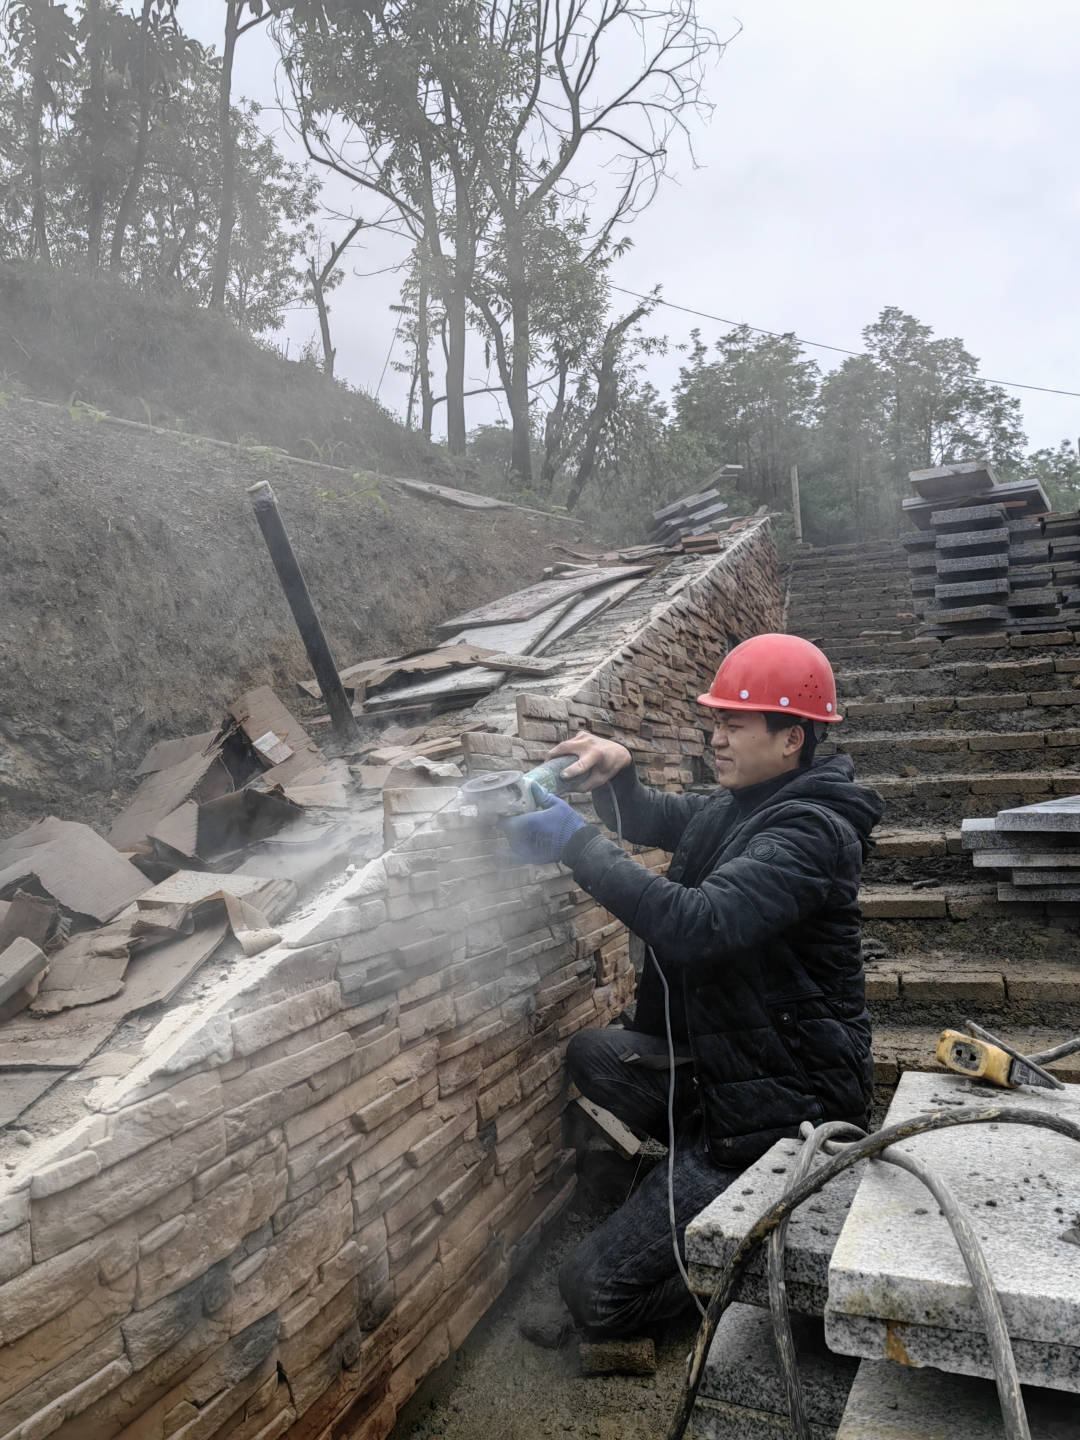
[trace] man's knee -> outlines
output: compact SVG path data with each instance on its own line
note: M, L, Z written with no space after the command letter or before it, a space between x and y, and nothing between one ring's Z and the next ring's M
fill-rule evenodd
M604 1063L610 1051L611 1042L608 1031L596 1029L579 1030L570 1040L566 1052L566 1066L569 1077L582 1093L588 1095L591 1083L602 1069L610 1068L610 1062Z

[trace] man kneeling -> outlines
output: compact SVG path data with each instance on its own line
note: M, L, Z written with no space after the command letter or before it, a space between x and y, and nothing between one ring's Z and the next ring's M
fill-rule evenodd
M559 798L547 797L541 810L503 822L518 858L535 863L561 859L586 891L646 942L633 1031L617 1028L581 1032L569 1042L568 1072L581 1091L639 1133L669 1143L670 1053L674 1054L674 1204L677 1241L682 1252L686 1225L779 1138L796 1135L803 1121L843 1120L867 1126L873 1075L857 899L863 861L884 806L878 794L855 783L849 757L813 758L823 727L837 720L834 676L824 653L798 636L760 635L732 649L700 703L716 712L712 738L719 788L712 796L670 794L640 784L625 746L582 732L552 752L580 757L564 778L592 791L602 821L632 842L673 852L666 879L645 869ZM690 1300L675 1259L669 1222L667 1165L657 1165L623 1206L580 1245L560 1271L560 1290L576 1322L593 1336L633 1335L680 1312Z

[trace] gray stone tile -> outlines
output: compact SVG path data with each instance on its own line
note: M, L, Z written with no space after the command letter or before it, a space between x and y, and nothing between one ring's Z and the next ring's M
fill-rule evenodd
M724 1313L711 1347L699 1393L712 1401L787 1417L787 1400L773 1339L771 1316L766 1309L736 1303ZM808 1420L834 1428L839 1424L859 1363L856 1359L831 1353L826 1346L821 1319L796 1315L791 1318Z
M795 1140L780 1140L691 1223L685 1237L692 1279L703 1291L713 1288L741 1239L760 1215L780 1198L792 1180L796 1153L801 1147ZM826 1296L830 1258L865 1165L845 1172L794 1212L789 1223L785 1251L785 1277L790 1307L804 1315L823 1315ZM758 1249L738 1291L738 1299L753 1305L768 1306L764 1247Z
M999 811L995 821L995 828L999 831L1053 831L1080 832L1080 795L1070 795L1026 806Z
M934 1168L969 1209L998 1289L1023 1382L1080 1392L1080 1245L1072 1237L1080 1204L1080 1144L1053 1133L1031 1127L991 1123L923 1135L902 1145ZM831 1258L826 1326L827 1343L840 1352L874 1358L896 1355L958 1373L981 1376L991 1375L983 1324L954 1237L929 1194L914 1176L878 1160L868 1165ZM962 1104L998 1104L1001 1093L958 1076L904 1073L885 1122L894 1123L926 1111ZM1063 1091L1010 1091L1007 1104L1033 1110L1049 1109L1080 1122L1080 1086L1070 1085Z
M885 1361L864 1360L860 1366L835 1440L959 1440L1003 1440L1005 1432L993 1382L948 1374L932 1369L913 1370ZM1070 1396L1044 1389L1024 1388L1024 1398L1033 1440L1076 1440L1080 1430L1077 1402Z

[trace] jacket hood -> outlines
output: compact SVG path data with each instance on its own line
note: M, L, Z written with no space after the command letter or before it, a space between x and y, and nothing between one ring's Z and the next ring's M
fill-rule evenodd
M816 758L808 769L799 771L775 796L773 803L783 804L796 799L806 799L829 808L846 820L856 830L866 852L871 831L880 820L885 808L883 799L876 791L855 782L853 761L847 754Z

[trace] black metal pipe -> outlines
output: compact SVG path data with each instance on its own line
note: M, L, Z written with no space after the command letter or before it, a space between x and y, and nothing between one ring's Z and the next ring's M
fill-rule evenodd
M251 497L255 515L283 590L297 625L320 690L329 712L333 729L340 740L351 740L358 736L356 721L304 578L279 512L273 490L268 482L260 481L246 490Z

